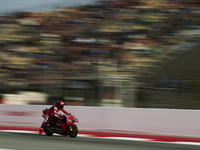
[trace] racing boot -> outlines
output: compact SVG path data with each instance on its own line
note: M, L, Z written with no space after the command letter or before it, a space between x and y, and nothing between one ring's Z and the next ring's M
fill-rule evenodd
M40 137L41 135L43 130L45 125L46 125L46 121L44 121L41 126L39 132Z
M41 136L42 135L43 127L41 127L39 131L39 135Z

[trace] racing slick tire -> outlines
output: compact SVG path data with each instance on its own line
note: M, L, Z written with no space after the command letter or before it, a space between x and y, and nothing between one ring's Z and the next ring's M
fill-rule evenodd
M44 127L44 131L47 136L52 136L54 132L51 130L51 126L47 126L50 124L48 124Z
M68 137L75 138L77 136L78 132L78 127L75 125L72 126L72 131L70 131L70 129L68 125L66 127L68 135L70 136Z

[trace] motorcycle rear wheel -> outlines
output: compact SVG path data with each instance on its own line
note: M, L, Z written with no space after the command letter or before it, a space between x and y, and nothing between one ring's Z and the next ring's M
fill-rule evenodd
M51 126L45 126L44 129L45 134L48 136L52 136L54 132L51 130Z

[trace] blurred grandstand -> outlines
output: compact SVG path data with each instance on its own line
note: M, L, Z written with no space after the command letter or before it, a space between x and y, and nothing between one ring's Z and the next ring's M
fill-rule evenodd
M151 0L147 1L141 0L117 0L115 1L99 1L98 3L76 7L63 8L50 11L38 12L17 12L0 16L0 83L1 103L8 103L8 95L15 94L9 103L32 104L51 104L59 99L64 100L67 105L73 105L123 107L164 108L187 109L200 109L200 72L199 68L200 11L200 6L199 1L191 0ZM35 93L44 94L42 99L38 99L38 96L30 96L30 92ZM20 102L22 94L25 100ZM25 93L29 93L29 96L24 97Z

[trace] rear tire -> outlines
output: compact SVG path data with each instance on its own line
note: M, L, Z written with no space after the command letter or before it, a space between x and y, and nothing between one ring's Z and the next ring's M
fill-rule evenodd
M50 127L48 123L44 128L44 132L45 132L47 136L52 136L54 132L51 130L51 125Z
M69 126L68 125L67 130L69 137L74 138L77 136L78 132L78 127L75 125L72 126L72 131L69 130Z

